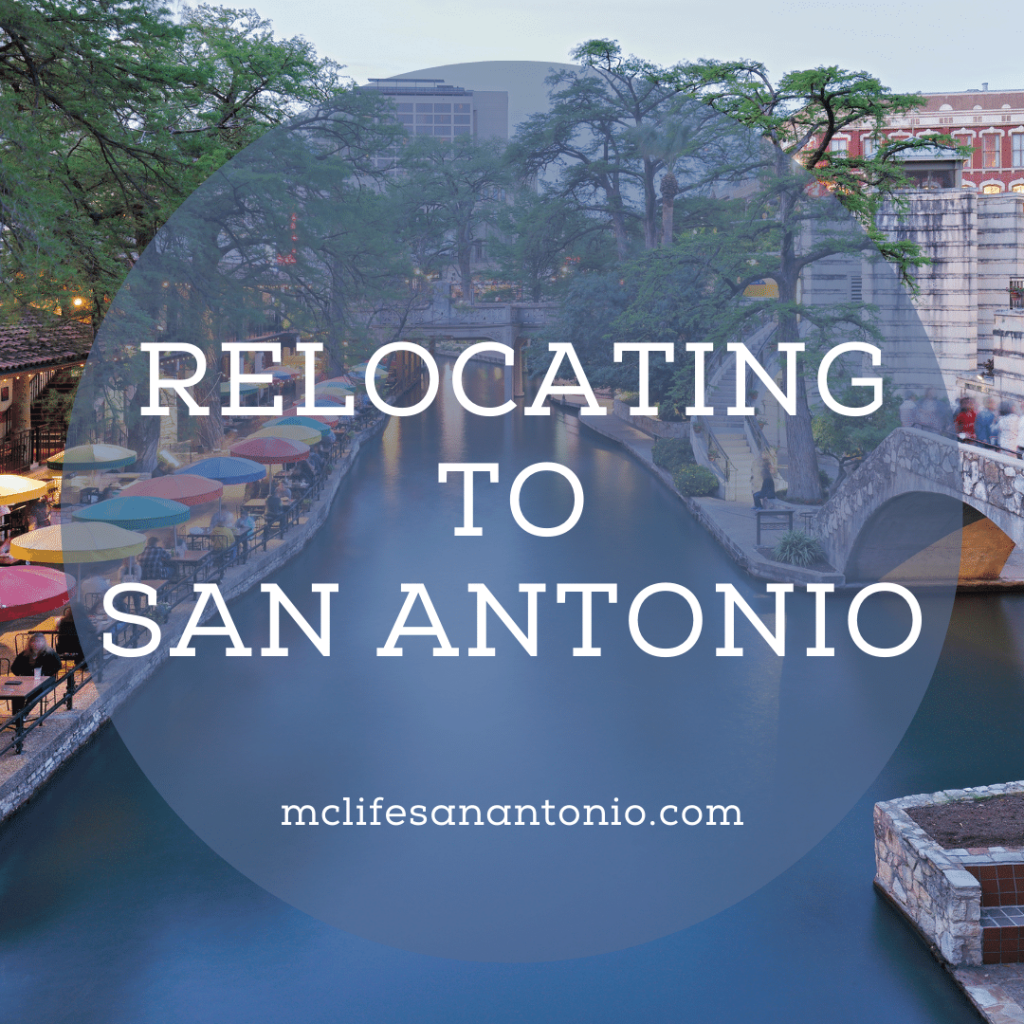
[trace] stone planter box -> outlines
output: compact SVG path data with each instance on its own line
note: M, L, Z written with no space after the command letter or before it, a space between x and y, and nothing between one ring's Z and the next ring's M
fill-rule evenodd
M999 847L944 849L908 815L906 809L1011 794L1024 794L1024 781L1005 784L911 796L875 804L874 812L876 871L875 885L908 917L948 964L961 965L1024 962L1024 911L1017 909L1024 906L1024 850Z

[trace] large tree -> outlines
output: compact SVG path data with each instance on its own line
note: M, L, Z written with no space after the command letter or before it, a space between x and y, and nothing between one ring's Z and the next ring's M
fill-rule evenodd
M204 6L183 9L176 23L167 8L148 0L37 0L33 3L0 0L0 220L4 228L0 257L0 302L8 311L25 302L91 318L96 327L130 267L174 208L225 160L306 103L328 97L340 87L338 65L319 59L305 40L275 40L267 24L254 13Z
M690 101L673 78L672 69L665 69L639 58L623 55L616 41L594 39L576 48L571 55L582 67L554 72L547 80L552 88L550 110L533 115L521 126L509 154L525 174L557 174L557 194L610 225L619 259L626 260L634 251L657 248L664 235L660 206L660 175L673 177L678 166L708 147L717 132L717 119L706 109ZM679 191L698 190L706 184L697 177L689 176L673 185L673 198Z
M409 221L419 226L419 242L433 239L431 264L444 263L457 268L464 301L475 302L473 279L474 247L484 244L489 210L502 201L511 182L508 162L503 158L502 144L496 140L481 141L469 136L460 136L449 142L423 137L417 138L404 148L401 159L402 174L392 182L392 191L405 204Z

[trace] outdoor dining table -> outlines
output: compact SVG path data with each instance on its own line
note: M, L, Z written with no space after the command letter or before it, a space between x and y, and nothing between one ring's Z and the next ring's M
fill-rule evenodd
M187 550L173 557L172 561L176 567L177 575L182 578L195 576L202 563L211 556L211 552L199 550Z
M26 697L37 684L34 674L27 676L0 676L0 698L9 701L12 715L16 714L24 708ZM40 683L53 677L42 676Z
M242 509L245 512L254 515L266 516L266 503L267 499L263 498L251 499L243 504ZM286 509L291 505L292 499L286 498L282 498L282 507Z

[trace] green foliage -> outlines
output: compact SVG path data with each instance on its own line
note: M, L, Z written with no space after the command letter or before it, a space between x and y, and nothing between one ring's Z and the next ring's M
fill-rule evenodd
M946 146L961 154L967 152L948 135L933 135L886 141L880 131L889 117L910 113L925 104L922 95L894 93L871 74L830 66L790 72L773 83L766 67L761 62L702 60L690 65L679 65L670 72L665 83L703 97L710 106L762 134L780 154L797 160L853 215L881 254L896 266L906 282L912 284L913 269L926 262L916 244L887 238L877 229L875 219L883 202L898 199L898 190L910 184L899 157L911 150ZM830 150L834 136L866 121L876 127L878 143L873 156L850 156Z
M890 381L886 378L883 382L883 402L879 409L868 416L853 416L843 415L826 408L813 418L813 433L815 444L821 453L835 460L839 468L835 487L845 478L849 467L871 452L900 425L899 410L901 399L892 389ZM866 388L847 385L840 393L833 392L837 403L852 408L863 406L871 397Z
M673 473L673 480L678 491L687 497L708 496L715 494L719 486L719 481L714 472L707 468L696 464L683 464Z
M451 143L425 137L417 137L406 146L400 158L403 175L390 181L390 192L402 206L401 219L411 227L407 233L414 241L412 248L419 268L424 274L450 266L458 269L464 301L473 302L472 266L474 245L485 237L485 223L500 206L511 182L509 164L503 159L502 146L497 140L480 141L470 136L459 136Z
M0 253L0 304L32 303L54 310L70 310L72 296L87 300L83 308L96 326L134 261L172 211L204 178L272 125L280 124L301 104L334 95L340 88L339 66L318 58L305 40L277 40L256 13L210 7L182 8L177 24L168 9L148 0L35 0L30 4L0 0L0 218L6 232Z
M498 231L488 239L488 253L497 263L499 277L518 285L524 299L539 301L547 296L558 297L579 273L600 267L608 261L599 243L606 226L548 186L540 195L528 184L512 191L511 202L495 204L488 218Z
M654 443L652 450L652 459L656 465L672 473L685 465L696 465L696 460L689 439L681 438L658 438Z
M818 540L802 531L794 530L785 533L772 551L772 556L774 560L801 567L808 567L824 559L824 553Z

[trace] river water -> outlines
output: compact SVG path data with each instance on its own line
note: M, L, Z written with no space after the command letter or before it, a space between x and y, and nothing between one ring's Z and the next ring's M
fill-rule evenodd
M1024 695L1021 678L1024 602L1019 597L974 595L958 599L939 663L915 718L877 780L825 839L775 880L708 919L665 937L617 952L549 963L513 964L476 963L405 952L321 923L271 896L218 857L175 815L133 761L117 732L109 726L0 832L0 1021L146 1024L150 1022L413 1021L607 1021L968 1022L977 1017L905 923L873 893L872 802L911 793L1024 778ZM346 508L390 508L387 496L401 442L448 444L457 428L448 405L417 426L396 422L363 452L335 512L354 531L360 526ZM685 515L629 457L566 420L560 436L624 489ZM496 380L490 370L479 370L479 386ZM735 578L722 555L721 579Z

